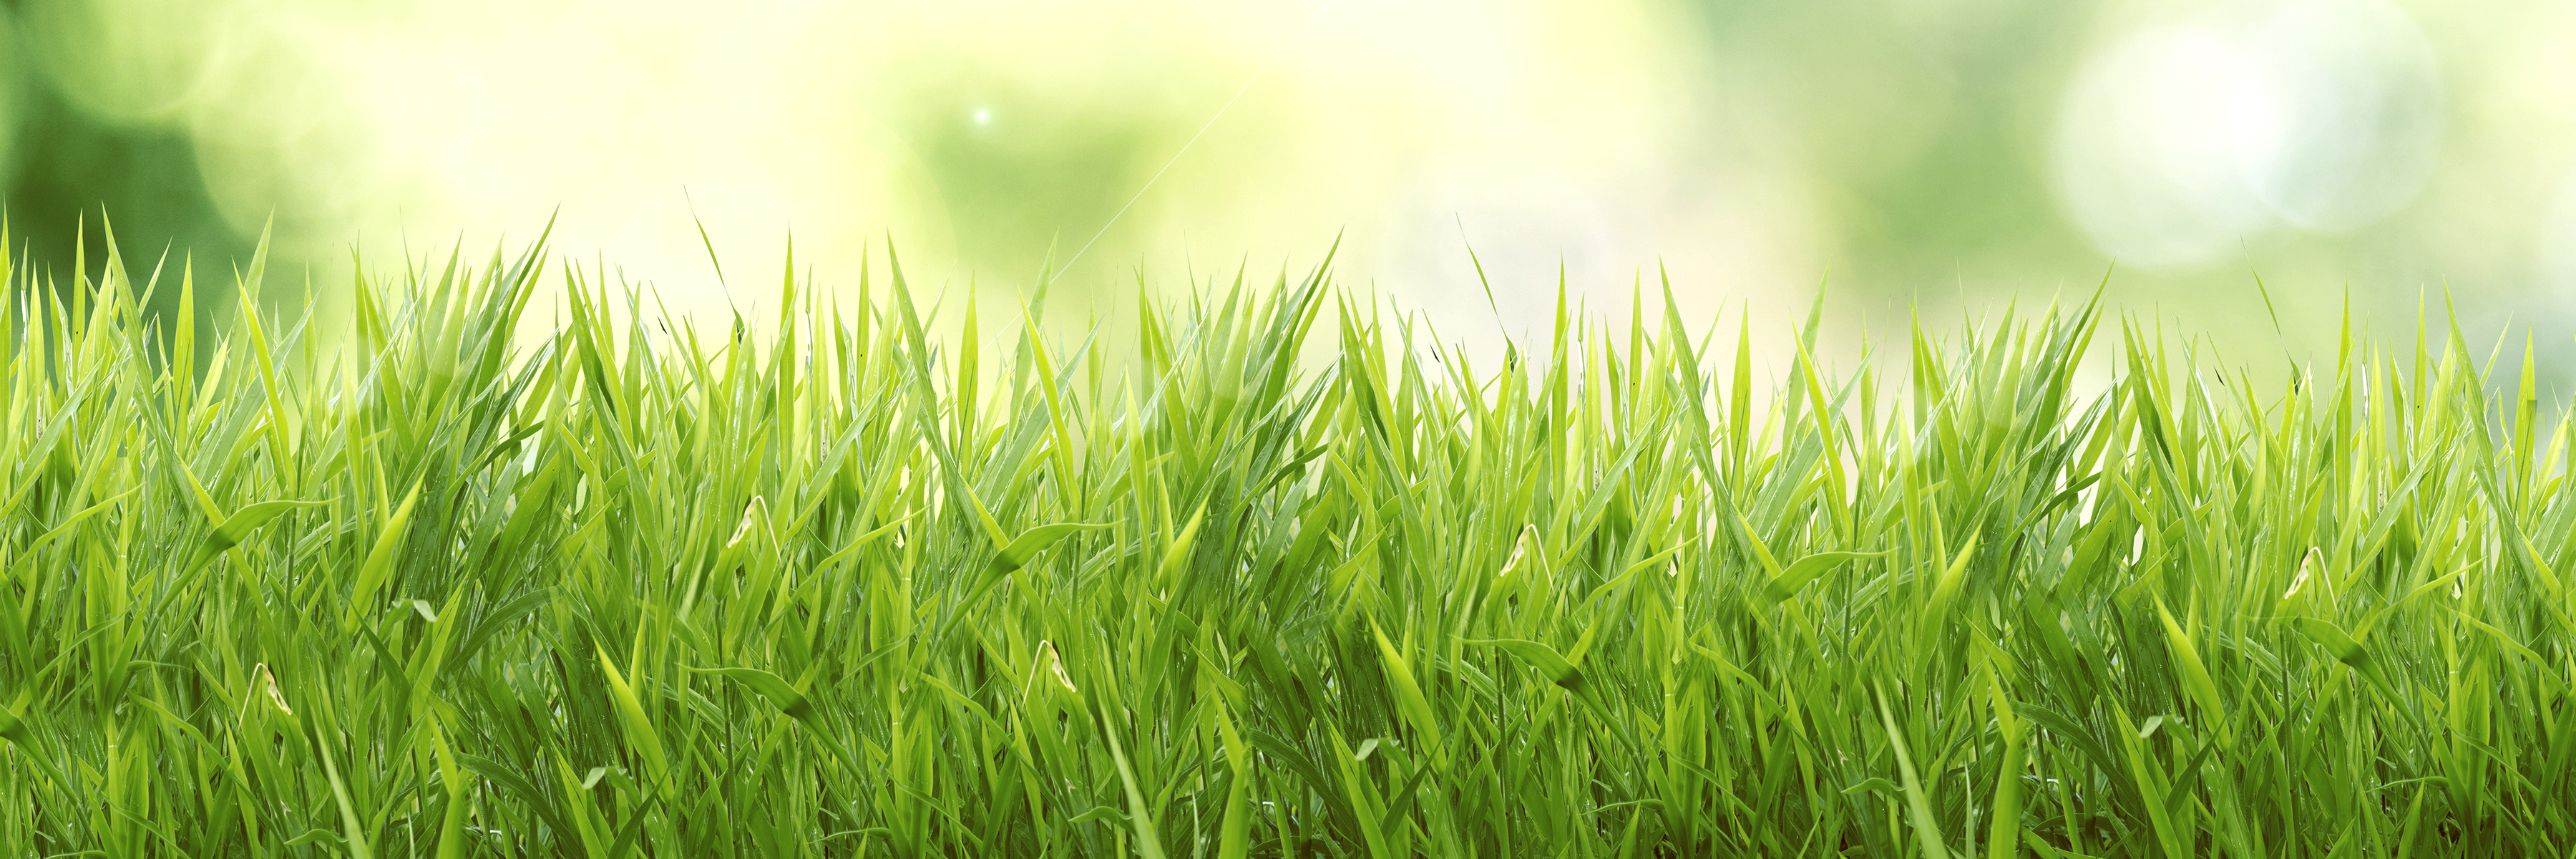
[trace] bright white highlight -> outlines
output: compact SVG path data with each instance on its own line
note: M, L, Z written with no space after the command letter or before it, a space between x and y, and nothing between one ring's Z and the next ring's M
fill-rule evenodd
M2436 162L2443 130L2441 76L2430 44L2403 14L2377 0L2292 0L2263 4L2249 14L2135 31L2099 53L2077 74L2061 105L2054 144L2056 184L2071 215L2097 245L2122 262L2157 267L2188 267L2224 256L2242 240L2279 225L2312 230L2351 230L2391 215L2418 197Z

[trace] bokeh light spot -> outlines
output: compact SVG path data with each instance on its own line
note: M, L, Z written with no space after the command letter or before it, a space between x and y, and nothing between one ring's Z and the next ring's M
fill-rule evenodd
M2442 82L2429 43L2402 13L2376 0L2292 0L2265 4L2231 15L2136 30L2101 51L2078 72L2061 104L2054 147L2057 188L2074 219L2100 248L2122 261L2154 267L2190 267L2222 256L2244 239L2277 226L2344 231L2391 215L2418 196L2440 153Z

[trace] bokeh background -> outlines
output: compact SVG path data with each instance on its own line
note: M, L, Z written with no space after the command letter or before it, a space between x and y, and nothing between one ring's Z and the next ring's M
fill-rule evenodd
M2382 335L2411 334L2417 308L2454 302L2478 349L2531 333L2563 398L2576 356L2576 4L2535 0L1594 0L1590 2L1118 2L729 3L448 0L11 0L0 42L0 186L23 261L67 274L81 222L97 259L101 211L130 259L190 251L202 270L239 264L272 216L276 246L269 296L317 295L324 315L355 267L526 241L558 211L557 250L652 289L672 310L707 315L774 302L785 245L817 287L854 294L864 253L881 267L890 237L915 282L992 302L1029 295L1049 257L1070 264L1052 287L1051 320L1121 312L1143 291L1174 295L1245 269L1255 281L1304 272L1339 239L1339 279L1385 306L1416 311L1472 351L1545 330L1557 279L1617 319L1634 285L1668 275L1683 309L1706 320L1749 306L1760 337L1776 339L1826 283L1831 351L1847 363L1864 339L1902 334L1917 309L1935 326L2106 286L2112 303L2260 369L2331 353L2343 302Z

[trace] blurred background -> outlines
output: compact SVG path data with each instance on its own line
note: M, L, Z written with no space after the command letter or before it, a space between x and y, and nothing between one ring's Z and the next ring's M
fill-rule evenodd
M2103 284L2114 307L2215 343L2229 360L2269 376L2292 360L2331 360L2342 305L2392 340L2453 299L2478 353L2531 332L2562 400L2576 361L2576 4L2535 0L1596 0L1592 2L1120 2L732 3L449 0L10 0L0 43L0 188L23 261L64 275L85 222L95 268L103 211L129 260L192 253L202 271L243 264L264 222L276 224L268 296L316 295L326 317L354 267L525 243L558 211L557 251L651 288L676 312L772 309L790 235L800 278L853 295L864 254L881 270L890 237L916 284L993 303L1030 295L1048 258L1071 263L1053 286L1049 319L1068 326L1217 279L1299 277L1339 240L1338 279L1383 307L1422 312L1446 340L1492 355L1506 335L1544 337L1557 281L1619 320L1634 286L1668 275L1679 304L1702 324L1749 306L1757 336L1775 344L1826 283L1829 352L1847 367L1864 342L1903 334L1917 309L1936 328Z

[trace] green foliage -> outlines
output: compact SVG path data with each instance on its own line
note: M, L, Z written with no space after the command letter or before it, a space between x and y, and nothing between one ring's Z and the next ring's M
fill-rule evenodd
M2566 424L2540 421L2527 361L2516 397L2496 398L2464 342L2391 353L2354 338L2333 364L2278 393L2125 322L2108 387L2080 394L2076 365L2105 321L2095 306L2003 320L1951 342L1915 332L1901 382L1829 376L1810 359L1811 319L1784 384L1757 390L1746 346L1719 367L1677 318L1618 336L1577 311L1488 373L1311 278L1141 308L1134 355L1019 335L994 363L973 338L940 350L902 280L852 309L787 283L774 335L704 334L531 252L363 282L342 333L240 315L200 367L188 312L165 330L139 312L158 289L194 306L192 274L51 286L13 271L0 446L0 844L8 855L699 856L2429 856L2564 855L2576 846L2575 664ZM542 278L565 284L560 328L515 349ZM1319 321L1332 358L1300 361Z

